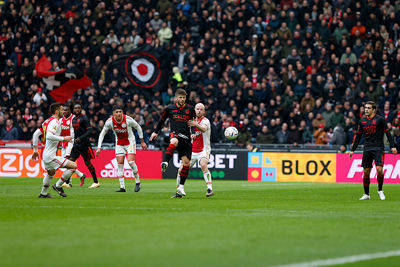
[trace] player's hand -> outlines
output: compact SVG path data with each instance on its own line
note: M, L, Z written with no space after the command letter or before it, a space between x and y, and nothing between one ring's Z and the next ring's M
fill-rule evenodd
M79 137L75 139L75 143L80 143L80 141L81 141Z
M65 138L64 136L64 141L67 142L72 142L73 138L72 136L66 136Z
M394 146L392 149L391 147L391 151L395 156L397 154L397 150Z
M349 158L351 159L354 153L355 152L351 151L349 153Z
M188 125L194 127L192 126L196 127L197 124L198 123L193 120L189 120L188 123Z
M153 132L150 137L149 141L152 141L158 137L158 134L154 132Z
M96 151L96 156L99 157L101 149L102 148L98 148Z
M141 146L143 150L147 150L147 145L142 139L141 144Z
M35 161L37 161L39 157L39 153L37 152L33 152L32 156L32 160Z
M194 140L196 136L195 134L191 134L191 139Z

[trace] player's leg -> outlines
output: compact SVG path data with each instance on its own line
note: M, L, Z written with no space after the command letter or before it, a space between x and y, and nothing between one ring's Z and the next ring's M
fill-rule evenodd
M62 178L63 178L65 182L63 183L62 187L72 187L72 177L73 173L77 174L81 181L84 181L86 177L86 175L85 174L81 172L76 168L75 170L71 169L67 169L63 171ZM67 159L69 159L69 156L64 157Z
M50 185L52 179L53 179L55 172L55 170L48 170L45 176L44 175L42 190L39 196L39 198L52 198L52 196L48 193L48 189Z
M100 185L98 181L95 169L90 160L95 158L94 153L91 147L89 146L90 147L85 147L83 153L81 154L84 160L85 164L89 170L93 178L93 184L88 188L96 188L100 187Z
M118 155L116 152L116 158L118 166L118 178L120 185L120 189L115 192L126 192L124 180L124 162L125 154L118 151Z
M197 162L199 153L192 153L191 159L190 161L190 165L189 169L191 169L195 164ZM183 167L182 162L178 170L177 175L177 189L180 183L180 172L182 169L182 165Z
M187 156L183 156L181 159L182 163L182 167L179 173L180 179L180 181L177 190L176 195L183 196L187 195L186 194L184 190L184 185L188 175L190 166L190 160Z
M381 200L385 200L386 199L383 191L384 175L383 171L384 161L384 151L380 151L375 153L375 162L377 174L378 190L378 194Z
M179 143L178 139L175 136L174 138L172 133L171 132L171 137L169 146L167 148L165 153L163 162L161 164L162 171L165 172L168 166L169 161L170 161L173 156L174 151L178 145Z
M372 166L373 160L373 153L370 151L364 151L362 161L362 167L364 168L363 179L363 183L364 193L360 200L369 200L370 198L369 192L370 182L370 174Z
M135 178L135 187L134 192L139 192L141 187L141 184L139 175L138 168L135 162L135 158L136 154L128 153L127 156L128 163L132 170L133 174Z
M200 166L202 170L204 179L206 183L207 189L207 191L206 196L209 197L214 195L212 188L212 183L211 174L209 170L208 169L208 158L206 157L202 157L199 162Z

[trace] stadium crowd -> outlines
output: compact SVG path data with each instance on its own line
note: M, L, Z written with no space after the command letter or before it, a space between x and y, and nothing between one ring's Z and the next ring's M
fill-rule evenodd
M164 106L171 103L175 89L183 86L188 92L190 102L205 102L207 115L212 123L212 142L221 142L223 129L229 126L236 126L240 133L237 144L244 147L249 142L263 144L273 143L288 144L350 144L358 120L363 113L363 103L369 100L375 101L389 124L396 139L400 138L399 76L400 72L400 1L298 0L167 0L115 1L63 0L48 1L40 0L5 0L0 10L0 140L30 140L34 131L46 119L49 102L45 86L34 70L35 64L44 53L49 58L56 70L73 65L83 70L94 81L91 87L77 92L71 101L82 103L93 127L93 138L97 137L115 102L122 101L128 113L140 123L147 139ZM146 44L151 45L170 62L168 86L159 92L133 86L118 70L108 68L108 64L119 55ZM105 142L113 142L112 135L107 135Z

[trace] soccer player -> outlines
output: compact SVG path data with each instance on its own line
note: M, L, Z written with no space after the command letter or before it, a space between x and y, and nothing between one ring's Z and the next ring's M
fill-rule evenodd
M73 112L75 116L72 120L72 124L74 129L75 136L75 140L70 156L70 160L74 162L78 159L79 155L83 157L85 164L88 168L93 178L93 184L88 188L96 188L100 187L97 177L95 169L91 162L91 159L94 159L94 153L92 149L90 144L89 137L92 128L87 117L82 114L82 105L78 103L74 105ZM81 179L80 186L83 186L85 179L84 175Z
M190 165L191 169L197 161L198 162L203 172L203 176L207 186L206 197L209 197L214 195L212 188L211 172L208 169L208 165L211 149L210 135L211 133L211 126L209 120L205 116L205 108L202 103L198 103L195 107L196 116L195 120L190 120L187 124L196 128L196 132L192 137L193 142L192 145L192 151ZM178 171L177 180L177 186L179 186L180 180L180 171Z
M33 139L33 143L34 151L31 158L35 161L38 159L38 137L42 132L42 143L44 143L44 147L42 160L47 173L43 180L43 186L39 198L53 198L48 192L48 188L58 168L63 167L73 172L76 171L77 166L76 163L62 157L56 156L58 146L61 141L70 142L74 139L70 136L61 137L61 125L59 120L63 113L63 109L61 103L54 103L50 105L51 117L46 120L42 125L41 130L38 129L35 133ZM65 197L67 196L63 190L62 185L65 179L61 178L52 187L60 196Z
M362 161L362 166L364 169L363 179L364 193L360 199L361 200L369 200L370 198L369 192L370 180L370 173L373 161L375 161L376 171L377 169L378 194L381 200L385 200L385 196L382 189L384 180L383 165L384 167L384 133L385 133L389 141L392 154L397 154L397 150L395 147L393 138L388 128L384 117L376 114L377 109L376 104L372 101L368 101L365 105L365 116L360 119L355 137L349 156L351 158L358 145L363 134L365 135L365 142Z
M140 192L141 185L137 166L135 162L136 150L136 144L135 137L132 131L132 127L135 128L141 141L141 146L144 151L148 148L143 138L143 132L141 126L132 118L124 114L123 107L115 105L113 108L113 116L107 120L99 136L98 148L95 155L100 156L101 147L105 134L111 129L114 133L116 141L115 152L118 165L118 177L120 185L120 189L115 192L126 192L124 180L124 160L126 156L135 178L135 192Z
M61 127L61 136L72 136L74 139L74 130L72 124L72 120L74 116L71 112L69 105L65 104L63 107L64 116L60 119ZM62 152L62 157L69 159L71 151L73 146L73 142L61 142ZM65 187L72 187L72 181L71 177L69 177L62 186ZM76 171L77 175L82 179L85 179L84 174L77 170ZM69 176L69 171L67 171L64 175L63 179L64 178Z
M169 118L171 131L170 134L170 143L165 153L165 157L161 165L162 171L165 172L176 148L177 148L179 156L182 161L182 168L180 171L180 181L176 193L173 197L181 198L181 197L186 195L184 191L184 185L188 175L192 150L191 135L191 131L188 122L194 118L195 116L194 108L186 103L186 98L187 94L184 89L178 88L175 94L175 104L166 107L153 133L151 134L150 141L156 139L166 119Z

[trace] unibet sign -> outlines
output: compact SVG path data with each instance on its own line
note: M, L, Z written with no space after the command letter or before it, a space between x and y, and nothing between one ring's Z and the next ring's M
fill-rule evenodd
M212 152L209 159L208 168L211 173L212 179L237 180L245 180L247 177L247 151L240 151L235 153L216 153ZM171 161L165 173L163 173L163 178L170 178L175 179L177 175L178 168L180 167L181 163L180 159L177 153L174 153L173 159ZM189 172L188 179L203 179L203 173L197 161L196 163Z

